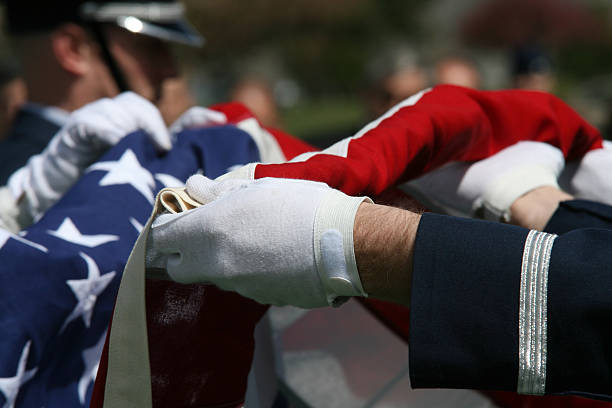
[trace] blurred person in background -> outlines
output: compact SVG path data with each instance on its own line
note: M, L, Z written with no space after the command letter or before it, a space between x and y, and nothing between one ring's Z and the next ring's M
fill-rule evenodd
M255 115L263 125L267 127L280 128L280 123L278 109L273 90L269 83L265 80L261 78L248 76L239 79L230 92L230 100L242 103Z
M392 42L376 50L370 55L362 75L363 88L359 90L359 111L354 122L350 122L309 135L304 137L312 144L318 148L323 149L359 131L363 124L380 117L391 108L397 104L422 90L428 86L428 76L417 52L411 47L400 43Z
M535 46L525 46L515 50L512 57L512 67L513 87L520 89L540 91L549 93L553 91L555 84L554 74L551 59L543 50Z
M409 48L393 47L382 52L379 56L374 58L367 70L369 78L370 86L366 94L366 108L370 119L377 118L394 105L427 87L427 76L416 53Z
M204 41L184 20L184 7L179 3L172 0L150 2L134 0L130 1L72 0L42 3L29 0L5 0L7 26L23 69L23 75L28 91L28 101L18 113L14 123L0 149L0 183L5 185L9 175L24 164L30 156L41 152L53 136L65 122L69 112L97 99L114 96L123 91L131 90L155 103L160 102L163 80L177 76L176 65L167 42L176 42L198 46Z
M3 140L17 112L26 100L26 87L24 81L20 76L19 71L16 65L13 61L7 60L0 62L0 140Z
M436 63L434 73L434 82L437 84L446 84L462 86L477 89L481 88L481 75L477 64L469 58L457 55L450 55L441 59Z

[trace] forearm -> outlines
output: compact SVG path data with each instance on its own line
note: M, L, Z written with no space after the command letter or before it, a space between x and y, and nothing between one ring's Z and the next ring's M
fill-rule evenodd
M559 206L560 202L573 199L572 196L554 187L544 186L533 190L518 198L511 206L511 223L526 228L542 231L549 221Z
M368 203L362 203L355 218L354 233L355 254L360 277L366 293L373 297L408 305L410 298L414 244L421 215L413 212L387 206ZM533 190L517 199L512 207L512 223L525 228L542 230L558 207L560 201L571 200L573 196L553 187L542 187Z
M609 244L611 235L610 230L598 229L577 230L557 237L507 225L427 214L422 217L414 248L410 327L411 384L415 387L494 389L538 394L563 392L609 394L610 374L610 348L612 332L609 328L610 302ZM532 365L536 361L545 361L542 366Z
M409 305L412 273L412 267L413 247L421 215L401 209L363 202L360 206L356 216L354 228L354 243L356 260L362 284L369 296L402 304Z

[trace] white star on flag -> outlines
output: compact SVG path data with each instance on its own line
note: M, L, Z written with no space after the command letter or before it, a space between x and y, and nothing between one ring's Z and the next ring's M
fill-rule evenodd
M77 228L70 218L66 218L56 231L48 230L48 233L56 237L75 244L92 248L111 242L119 240L119 236L102 234L96 235L83 235Z
M15 240L25 244L38 250L45 253L49 252L47 248L41 245L28 240L18 235L13 234L5 230L0 229L0 249L2 249L6 243L11 238Z
M0 378L0 392L4 395L6 400L2 408L14 408L20 387L28 381L35 375L37 368L26 371L26 365L31 344L29 340L25 345L20 358L17 369L17 373L14 377L6 378Z
M140 193L152 204L154 200L153 191L155 184L154 178L149 171L142 167L135 154L131 149L127 149L118 161L112 161L96 163L89 167L88 172L92 171L101 170L109 172L99 181L99 186L109 186L114 185L129 184Z
M169 188L184 187L185 185L186 184L177 178L171 175L162 173L155 173L155 178L162 183L165 187Z
M85 366L85 370L78 383L78 393L81 404L85 403L87 389L91 382L95 381L99 365L100 358L104 347L106 336L106 331L101 337L97 343L90 348L83 350L82 355Z
M106 288L117 273L113 271L101 276L98 266L92 258L81 252L80 255L86 261L88 268L88 275L86 279L72 280L67 280L66 283L70 288L77 299L77 304L60 329L60 333L65 329L68 324L79 317L82 317L86 327L90 327L92 314L98 297Z
M129 220L131 224L134 228L135 228L139 235L141 233L144 227L138 220L132 217L131 216Z

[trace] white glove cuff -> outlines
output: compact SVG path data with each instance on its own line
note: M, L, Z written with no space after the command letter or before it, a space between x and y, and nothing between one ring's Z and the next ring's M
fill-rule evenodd
M500 177L493 183L488 186L482 197L479 197L474 203L473 209L476 214L487 220L509 222L511 218L510 208L514 201L528 192L536 188L544 186L551 186L559 189L556 176L559 172L552 172L549 166L535 164L533 165L525 166L519 169L515 169Z
M333 306L338 306L346 301L351 296L367 296L361 283L356 264L353 241L353 232L355 217L360 204L365 201L372 202L368 197L350 197L334 189L325 195L317 209L315 216L313 238L315 261L316 266L328 303Z

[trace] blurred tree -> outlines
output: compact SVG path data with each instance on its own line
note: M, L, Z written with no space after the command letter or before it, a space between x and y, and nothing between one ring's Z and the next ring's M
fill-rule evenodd
M604 30L604 21L597 17L590 8L581 3L571 0L494 0L485 2L471 13L464 22L462 29L462 36L469 45L502 46L510 47L519 46L534 42L551 46L561 46L578 42L585 43L593 43L602 41Z
M312 93L321 94L353 91L360 86L364 68L371 50L375 49L386 37L404 37L410 40L417 40L421 34L418 11L427 0L415 0L408 2L397 0L378 1L374 0L294 0L289 2L278 0L253 0L249 2L229 2L225 0L187 0L187 5L191 21L208 38L208 43L201 53L220 70L235 69L235 65L241 61L241 56L255 53L263 47L273 50L283 56L284 62L292 75Z

